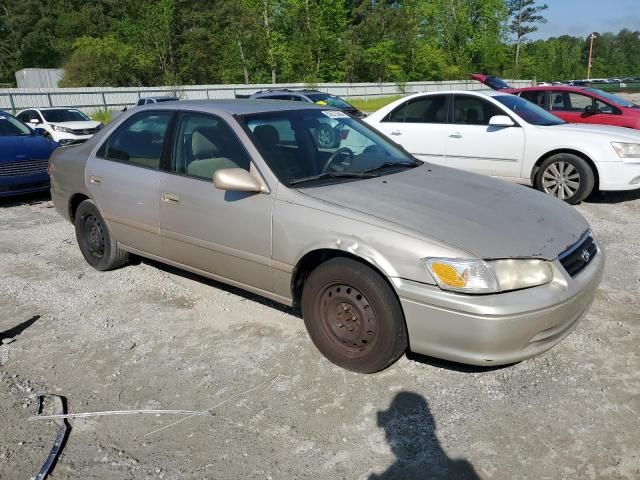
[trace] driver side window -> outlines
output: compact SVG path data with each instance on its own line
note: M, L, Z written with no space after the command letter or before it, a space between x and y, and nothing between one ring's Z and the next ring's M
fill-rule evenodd
M221 119L212 115L195 113L185 113L181 115L177 131L177 139L171 167L172 172L211 181L216 170L231 168L241 168L249 171L250 165L250 159L248 154L229 126Z

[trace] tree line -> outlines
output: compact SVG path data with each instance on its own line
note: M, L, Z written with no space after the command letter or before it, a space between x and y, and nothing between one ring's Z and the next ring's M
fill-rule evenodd
M418 80L459 79L474 71L514 78L563 79L585 77L588 53L587 31L584 38L565 36L530 42L528 37L544 19L545 5L533 0L136 0L3 0L0 6L0 83L14 83L14 72L22 68L66 68L62 86L135 86L237 83L303 82L309 84L324 82L404 82ZM640 75L640 31L623 30L618 33L602 33L595 42L594 77Z

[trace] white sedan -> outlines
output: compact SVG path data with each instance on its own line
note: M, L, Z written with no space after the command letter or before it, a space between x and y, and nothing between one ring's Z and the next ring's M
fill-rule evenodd
M640 132L629 129L597 125L569 124L525 99L495 91L450 91L416 94L397 100L363 119L393 139L417 158L446 166L488 175L523 184L531 185L572 204L580 202L594 190L630 190L640 188Z
M41 128L46 130L49 138L63 145L68 145L82 143L92 137L96 132L102 128L103 124L97 121L92 121L89 117L79 110L74 108L63 108L56 107L52 108L36 108L23 110L16 115L19 119L33 128Z

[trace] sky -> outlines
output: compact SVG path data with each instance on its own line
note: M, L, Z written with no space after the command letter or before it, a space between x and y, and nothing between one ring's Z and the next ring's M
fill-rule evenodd
M532 40L567 34L574 36L587 36L592 32L617 32L625 27L632 30L640 30L640 0L538 0L538 4L546 3L549 8L542 14L547 18L548 23L539 25L539 31L529 35L528 38Z

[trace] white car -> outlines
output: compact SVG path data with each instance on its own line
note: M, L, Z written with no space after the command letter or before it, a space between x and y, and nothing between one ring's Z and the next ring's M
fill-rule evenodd
M103 125L101 122L93 121L86 115L78 109L70 108L36 108L23 110L16 115L19 119L33 128L42 128L47 131L48 137L62 145L66 145L82 143L92 137Z
M598 125L569 124L525 99L497 91L450 91L415 94L398 100L363 119L394 140L417 158L438 164L501 178L510 181L533 186L572 204L580 202L594 190L631 190L640 188L640 132L630 129Z

